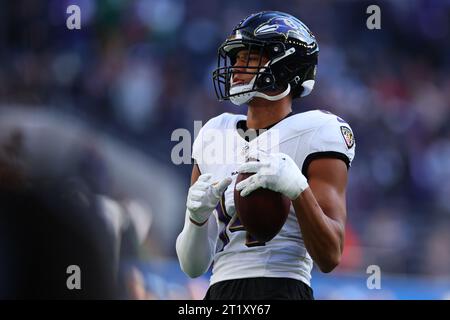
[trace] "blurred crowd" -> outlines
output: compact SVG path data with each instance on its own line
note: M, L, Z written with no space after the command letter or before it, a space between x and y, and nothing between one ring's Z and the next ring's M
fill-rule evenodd
M223 112L246 113L246 108L216 101L210 74L216 65L218 47L235 25L248 14L266 9L285 11L297 16L308 25L318 40L320 48L318 74L315 88L311 95L294 103L295 113L318 108L328 110L343 118L351 125L356 137L356 156L350 171L348 194L348 222L345 257L339 270L364 273L367 265L376 264L389 273L448 277L450 268L450 73L450 1L378 1L381 11L381 30L368 30L366 8L373 3L365 1L274 1L139 0L131 1L52 0L46 1L19 0L3 2L0 17L0 105L21 105L32 110L46 109L84 119L95 129L143 153L155 162L153 169L164 168L176 174L175 184L183 191L172 199L182 207L185 200L191 168L190 164L174 165L171 161L171 132L180 127L193 132L193 120L206 120ZM182 225L184 212L162 212L153 210L154 217L164 217L174 225L168 238L174 240ZM75 3L81 8L81 30L68 30L66 7ZM158 236L151 240L155 253L165 257L174 257L174 245L158 245ZM130 284L138 283L142 276L135 267L130 267ZM138 258L146 260L151 254L144 248ZM85 166L98 173L97 169L88 158ZM141 296L138 284L132 291Z

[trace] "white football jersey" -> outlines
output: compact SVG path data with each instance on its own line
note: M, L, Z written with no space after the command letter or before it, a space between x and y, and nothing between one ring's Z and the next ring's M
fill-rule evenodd
M201 173L209 173L213 175L213 181L218 181L231 176L234 180L224 193L221 201L214 212L219 231L213 265L213 273L210 281L211 285L217 282L232 279L260 277L279 277L297 279L310 286L311 273L313 262L305 247L294 209L292 205L286 222L279 234L267 243L258 243L247 233L236 215L229 214L234 211L233 193L237 175L236 170L245 160L243 150L251 147L269 152L281 152L287 154L294 160L305 176L310 161L318 157L333 157L342 158L350 167L355 151L354 137L350 127L344 120L326 111L315 110L289 116L255 138L247 142L238 132L236 126L239 120L245 120L247 116L225 113L211 119L203 126L194 142L192 156L198 165Z

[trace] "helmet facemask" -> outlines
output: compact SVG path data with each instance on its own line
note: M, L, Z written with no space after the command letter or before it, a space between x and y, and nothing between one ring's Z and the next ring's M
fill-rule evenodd
M286 56L286 54L283 43L265 43L257 41L228 40L219 48L218 63L218 68L214 71L213 76L214 85L217 97L221 100L229 100L236 105L240 105L248 102L255 97L261 97L272 101L281 99L289 94L290 90L289 84L283 88L279 88L276 83L271 67L273 63ZM236 74L248 74L253 75L252 79L246 83L233 85L233 76ZM242 50L247 50L247 60L245 64L235 68L237 53ZM250 65L250 54L257 54L259 57L257 66ZM274 96L268 96L262 92L280 90L284 90L281 94ZM263 58L265 54L269 60L263 64Z

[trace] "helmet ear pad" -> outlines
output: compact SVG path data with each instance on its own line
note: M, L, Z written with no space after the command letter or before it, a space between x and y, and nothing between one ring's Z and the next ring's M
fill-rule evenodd
M311 92L313 88L315 83L315 79L317 68L317 64L313 65L311 65L304 68L304 71L302 71L304 75L303 79L301 81L301 85L296 87L296 88L293 92L293 98L302 97L307 95Z
M309 88L313 83L315 78L317 63L317 55L306 57L299 57L296 53L295 55L287 57L271 65L271 70L275 78L276 89L285 89L289 83L290 85L292 98L297 98L301 96L305 89L303 85L307 80ZM299 65L298 60L305 61ZM306 95L312 90L308 89L308 93Z

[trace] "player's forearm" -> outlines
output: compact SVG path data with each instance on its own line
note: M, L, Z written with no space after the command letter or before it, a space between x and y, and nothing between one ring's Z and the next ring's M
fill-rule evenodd
M311 189L308 188L292 201L301 230L304 242L307 249L312 258L323 272L330 272L339 264L342 253L344 231L342 226L336 221L326 215L318 203Z
M201 226L197 226L190 221L187 213L183 230L178 237L176 241L176 250L181 268L187 275L193 278L201 275L207 271L212 261L214 251L214 245L210 239L208 231L209 221L208 221Z

